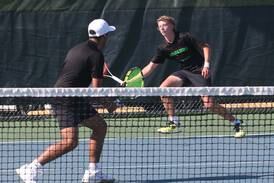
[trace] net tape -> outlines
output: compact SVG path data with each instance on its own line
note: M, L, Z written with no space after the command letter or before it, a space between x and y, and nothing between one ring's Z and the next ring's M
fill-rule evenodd
M261 86L255 87L251 87L245 86L247 87L175 87L161 88L157 87L135 88L87 88L0 88L0 97L62 97L66 96L79 97L116 97L125 96L125 97L148 96L238 96L251 95L255 96L262 95L274 95L274 87L265 87Z

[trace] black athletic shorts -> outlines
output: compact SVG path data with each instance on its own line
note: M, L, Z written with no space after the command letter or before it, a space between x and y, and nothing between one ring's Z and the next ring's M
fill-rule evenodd
M97 112L93 107L88 99L89 98L73 97L61 97L63 98L58 98L54 101L52 105L55 117L56 117L59 124L60 129L66 128L69 127L77 127L79 123L83 122L83 120L90 118L97 114Z
M193 73L189 71L185 70L179 70L179 71L172 73L172 75L181 78L183 81L183 86L190 86L197 87L206 86L210 86L210 77L209 79L205 79L200 73Z

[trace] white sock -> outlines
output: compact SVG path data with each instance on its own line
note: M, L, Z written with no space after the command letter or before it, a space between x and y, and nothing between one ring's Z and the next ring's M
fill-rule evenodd
M98 165L95 163L91 163L93 162L89 163L89 170L90 172L94 172L98 169Z
M33 163L32 161L31 165L38 169L42 168L41 162L40 164L37 160L36 158L34 161L33 159Z
M179 118L178 116L168 116L168 120L171 121L176 125L178 125L180 123Z

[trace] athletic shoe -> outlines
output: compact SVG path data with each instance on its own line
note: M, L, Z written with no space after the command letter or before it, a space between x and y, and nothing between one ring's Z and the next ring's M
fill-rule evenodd
M88 170L86 170L82 179L82 183L112 183L116 180L115 179L108 175L104 174L100 171L91 172Z
M167 125L166 127L159 128L157 131L160 133L167 133L165 134L170 133L176 133L180 132L179 126L181 125L179 124L175 125L177 124L174 123L170 121Z
M245 136L245 131L244 133L242 126L243 122L244 121L240 120L240 123L234 125L235 134L234 137L237 138L241 138Z
M36 183L37 179L37 177L38 173L42 173L41 170L37 170L39 169L33 166L30 165L32 164L26 164L22 166L18 169L16 169L16 172L20 177L24 183Z

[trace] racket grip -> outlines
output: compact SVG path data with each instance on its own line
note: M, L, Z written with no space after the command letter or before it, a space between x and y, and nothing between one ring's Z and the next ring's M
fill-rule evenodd
M112 79L118 82L120 85L123 84L123 81L117 77L116 76L112 76Z

